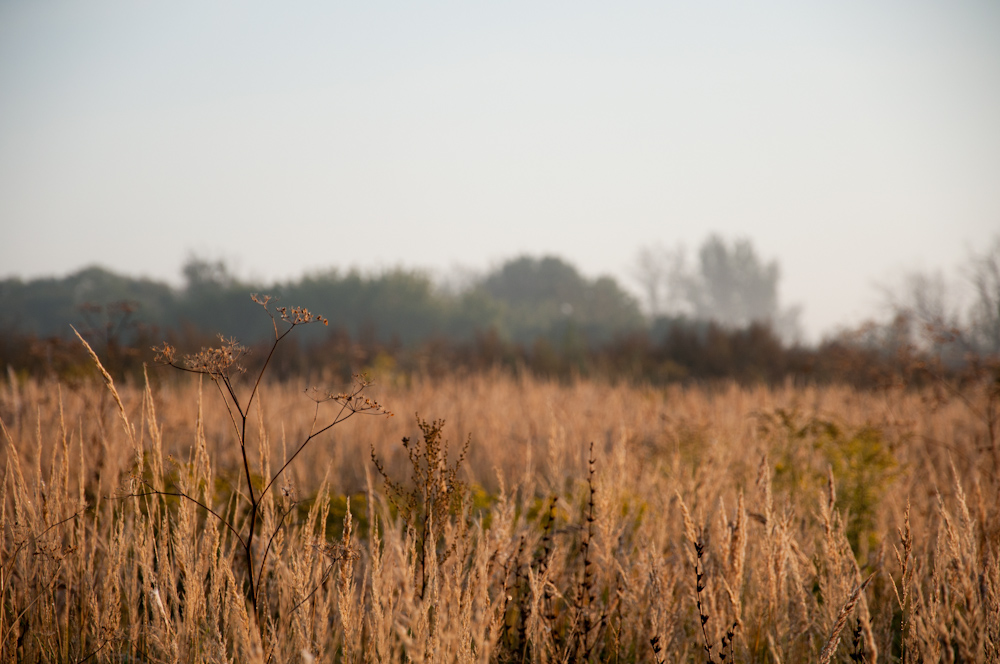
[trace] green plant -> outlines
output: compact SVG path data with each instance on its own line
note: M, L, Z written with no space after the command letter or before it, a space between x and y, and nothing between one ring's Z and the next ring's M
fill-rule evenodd
M838 483L836 507L846 514L846 535L856 556L878 546L873 534L877 531L876 517L881 499L889 484L898 474L898 464L892 447L879 427L868 424L853 428L816 416L806 416L797 411L778 408L770 413L757 415L761 432L776 436L779 452L775 467L775 485L779 488L806 494L818 500L827 483L828 472L832 472ZM821 466L810 459L822 459Z

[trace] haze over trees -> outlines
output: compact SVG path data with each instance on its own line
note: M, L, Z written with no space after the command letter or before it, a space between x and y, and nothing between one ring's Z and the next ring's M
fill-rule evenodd
M790 374L867 381L906 354L920 353L951 369L963 366L971 355L1000 354L1000 237L984 253L972 253L962 276L969 289L966 299L953 296L954 285L939 274L911 273L887 294L887 317L837 334L810 349L799 345L798 309L779 302L779 264L761 258L748 240L729 241L711 235L691 261L683 248L648 247L637 254L632 275L642 287L641 302L610 276L588 277L560 257L518 256L482 274L465 274L459 282L443 283L424 270L399 268L367 273L356 269L316 271L286 282L257 283L238 277L224 262L191 257L183 267L184 284L178 288L150 280L128 278L94 266L59 279L0 280L0 364L62 372L73 366L78 344L71 336L71 323L119 370L140 371L149 347L165 338L192 349L215 342L214 332L250 344L261 343L270 332L247 297L253 292L275 295L283 304L304 306L329 318L330 328L305 328L297 338L300 350L285 370L292 372L320 364L348 372L384 354L409 372L460 364L474 370L498 365L561 377L602 374L660 382L691 378L777 381Z
M623 290L613 278L605 276L592 280L585 278L569 263L552 256L537 258L523 256L507 262L481 280L472 291L500 303L502 330L512 338L521 341L529 341L540 336L558 335L573 332L581 334L589 341L599 342L608 341L615 335L642 328L643 320L638 304L632 296Z
M84 324L83 310L124 301L133 303L136 315L144 324L166 329L184 325L236 337L256 328L258 312L245 304L249 292L266 292L318 311L327 312L332 325L355 337L407 345L438 337L461 341L471 339L479 332L491 330L504 340L528 343L539 337L559 339L569 333L588 343L605 342L622 333L642 329L645 323L637 301L611 277L586 278L573 266L558 257L521 257L511 260L454 292L439 286L427 271L397 268L377 273L335 269L307 274L297 280L268 284L247 282L235 276L224 262L191 257L182 268L184 283L180 290L153 281L127 278L98 267L88 268L59 279L23 281L11 278L0 282L0 328L8 333L63 336L70 334L69 324Z
M871 326L869 333L877 344L898 346L904 344L915 346L950 364L961 363L969 353L982 356L1000 354L1000 236L996 236L981 252L971 251L959 275L951 278L940 271L911 271L902 275L896 284L881 286L885 308L891 312L891 319Z
M975 289L975 294L969 317L969 327L972 332L974 342L981 353L1000 354L1000 236L996 236L987 251L982 254L974 256L971 262L969 277Z
M714 321L733 330L755 323L768 323L789 340L796 339L798 310L781 308L778 295L780 272L777 262L761 260L749 239L730 242L713 235L702 244L692 265L682 249L668 250L656 244L639 252L633 272L644 293L644 307L610 275L589 279L561 257L515 257L484 274L466 278L461 287L441 288L427 271L397 268L377 273L333 269L310 273L297 280L267 284L240 279L225 262L192 256L182 267L183 286L179 289L145 279L131 279L98 267L90 267L60 279L42 279L23 282L17 278L0 281L0 323L3 329L46 336L68 334L67 324L78 319L81 305L127 301L137 303L143 321L165 328L181 321L232 335L246 328L243 295L251 291L264 291L329 312L331 322L355 335L374 335L406 344L437 335L468 340L478 330L494 329L502 338L522 342L565 334L569 330L591 342L604 342L618 335L642 329L656 318Z
M647 246L638 253L633 275L645 294L647 309L653 317L679 318L716 322L728 328L743 328L755 323L768 324L787 341L797 341L801 335L798 322L799 308L781 309L778 291L780 271L777 261L763 261L749 240L742 238L729 243L717 235L710 235L699 248L695 265L690 267L684 247L668 249L660 245Z

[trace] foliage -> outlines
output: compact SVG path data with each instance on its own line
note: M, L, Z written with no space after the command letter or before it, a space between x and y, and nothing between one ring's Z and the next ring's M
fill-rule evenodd
M593 281L583 278L574 267L555 257L534 258L525 256L507 262L480 282L477 289L503 305L500 330L502 335L519 342L530 342L543 337L553 342L577 333L588 343L609 341L614 335L641 328L642 322L637 303L609 277L601 277Z
M817 500L826 489L830 476L837 478L836 507L845 517L847 538L855 555L862 559L878 546L876 517L880 503L898 472L898 464L891 445L880 428L868 424L852 429L846 428L829 419L805 415L798 411L779 408L773 411L758 414L758 424L763 435L777 437L774 484L783 491L803 493Z
M527 372L564 381L585 378L666 383L735 379L743 383L778 383L787 379L823 382L846 381L859 387L878 388L899 380L929 382L926 366L951 380L960 380L989 358L997 296L995 248L970 257L968 278L976 287L975 307L963 318L957 299L945 296L936 279L910 279L909 289L894 301L895 316L890 321L872 322L840 332L812 348L789 344L792 312L777 307L776 264L761 260L748 242L729 243L713 236L702 246L701 263L688 267L681 252L648 251L642 263L661 314L642 319L635 301L610 278L587 279L560 258L518 257L451 290L438 287L428 273L397 268L380 272L316 272L274 287L278 292L312 307L332 311L330 330L305 327L283 343L283 353L273 361L272 376L286 381L300 375L311 380L348 380L356 369L387 370L385 379L407 381L418 375L500 368L516 375ZM92 372L85 354L65 338L71 322L104 357L111 375L141 381L141 366L153 360L148 343L154 334L176 346L195 347L215 344L215 333L240 337L245 347L266 355L271 334L257 334L253 311L238 304L237 293L246 287L224 263L192 257L185 266L185 288L177 290L147 281L132 281L93 267L60 280L0 281L0 363L16 372L44 372L73 381ZM758 307L772 320L738 325ZM703 320L717 304L730 313L716 316L724 322Z
M0 279L0 328L6 334L34 335L38 337L57 336L67 338L73 337L68 325L74 324L80 329L87 327L85 317L86 307L94 306L103 307L117 303L131 303L141 309L141 321L149 325L157 325L173 319L175 295L168 285L145 279L138 279L121 276L99 267L88 267L61 279L49 278L37 279L26 282L16 279Z

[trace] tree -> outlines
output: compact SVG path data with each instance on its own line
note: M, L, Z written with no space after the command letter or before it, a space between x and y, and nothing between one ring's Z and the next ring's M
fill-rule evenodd
M765 263L759 259L750 241L746 239L736 240L730 247L720 236L712 235L704 243L699 251L699 273L691 284L689 297L697 317L714 320L729 327L745 327L754 322L766 322L775 321L778 315L778 302L777 287L780 271L776 261Z
M982 255L973 254L970 261L969 278L975 290L974 300L969 312L969 322L970 334L979 352L986 354L1000 354L1000 235L994 237L989 249Z
M556 257L535 258L525 256L509 261L483 278L477 289L503 306L503 331L518 341L533 341L541 335L562 340L580 332L591 342L607 341L616 334L641 327L642 319L637 302L609 276L591 280L585 278L571 265Z
M646 312L653 318L690 313L685 295L689 278L687 273L686 254L683 245L677 245L673 250L657 243L640 249L631 274L639 284L645 297Z
M653 316L689 316L701 320L711 320L729 328L744 328L756 323L769 324L785 341L795 341L800 335L798 319L800 311L797 307L783 309L779 308L778 289L780 270L776 261L766 262L759 258L750 240L742 239L729 243L717 235L710 235L699 249L697 266L693 271L688 268L685 253L681 246L672 251L657 245L639 251L633 274L645 292L649 313Z
M909 271L894 286L882 286L884 302L893 315L893 322L883 324L896 329L896 336L902 336L907 344L920 351L932 354L946 365L954 367L964 364L969 353L992 355L1000 353L1000 236L996 236L986 250L981 254L970 252L963 271L967 282L947 278L941 271Z
M221 260L212 261L192 254L186 261L182 268L182 273L184 277L187 290L192 291L207 289L225 289L234 285L236 281L225 261Z
M904 274L897 288L883 288L885 302L894 315L909 317L914 323L924 327L941 330L960 326L960 310L955 304L957 299L953 284L949 284L940 270L930 272L915 270Z
M35 334L42 337L55 336L70 337L70 324L86 328L87 322L82 313L86 307L98 306L103 307L114 303L131 302L140 304L135 319L143 324L161 325L167 320L174 307L174 295L169 286L146 279L135 279L119 275L93 265L63 277L34 279L26 282L16 279L0 280L0 330L12 334Z

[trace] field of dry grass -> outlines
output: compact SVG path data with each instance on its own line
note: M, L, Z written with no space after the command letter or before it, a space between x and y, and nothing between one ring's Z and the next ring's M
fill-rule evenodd
M1 662L675 662L938 661L993 662L1000 660L1000 489L994 384L863 392L847 387L641 387L582 381L567 385L496 373L431 380L380 375L368 389L395 417L356 415L313 441L260 500L253 559L264 562L256 612L248 598L248 569L240 547L249 523L246 477L234 426L211 379L151 370L148 384L117 384L121 406L101 381L64 385L10 375L0 390L2 505L0 520ZM255 492L310 432L316 408L299 383L265 383L251 413L247 446Z

